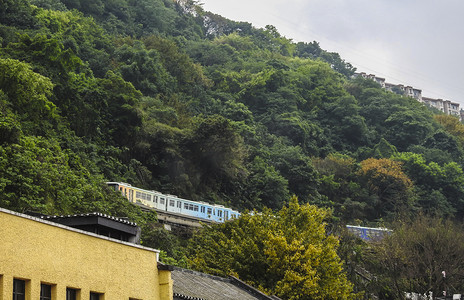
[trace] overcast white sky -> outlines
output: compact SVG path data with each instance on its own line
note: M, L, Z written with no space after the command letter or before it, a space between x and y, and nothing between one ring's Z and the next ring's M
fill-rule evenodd
M464 1L460 0L279 0L201 0L204 9L236 21L246 21L259 28L269 24L274 25L282 35L296 42L305 42L318 41L323 49L340 54L342 58L354 65L359 72L371 73L386 78L387 82L400 83L422 89L422 96L445 99L460 103L460 107L464 109Z

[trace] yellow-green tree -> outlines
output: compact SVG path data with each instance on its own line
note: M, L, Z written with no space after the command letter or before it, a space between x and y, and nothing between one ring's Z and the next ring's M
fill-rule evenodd
M458 118L454 117L455 116L443 115L435 115L434 117L435 121L436 121L444 127L445 131L456 137L461 147L463 147L464 145L464 124L460 123Z
M406 213L414 206L412 192L413 184L411 180L403 171L401 162L385 158L381 159L370 158L361 162L361 168L358 172L362 180L367 186L371 195L373 195L377 198L376 203L371 204L375 210L377 217L384 217L389 214L396 214L401 212Z
M343 265L336 252L338 245L338 239L331 235L327 235L325 221L331 212L308 204L300 205L294 196L289 204L276 213L266 209L261 213L244 214L238 219L221 224L215 224L203 227L201 231L193 237L189 245L190 259L191 266L200 271L224 276L233 275L262 290L267 293L276 295L284 299L352 299L357 296L353 292L353 286L347 279L343 269Z

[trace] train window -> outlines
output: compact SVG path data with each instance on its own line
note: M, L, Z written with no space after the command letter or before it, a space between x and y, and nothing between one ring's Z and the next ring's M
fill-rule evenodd
M212 208L207 208L207 214L210 215L212 214Z
M222 211L220 210L218 210L218 216L221 217L222 217Z
M174 207L175 205L175 200L169 200L169 206Z
M177 208L181 208L182 206L182 202L181 201L177 201Z
M229 218L229 212L227 211L225 211L225 220L228 220Z
M165 198L160 198L160 204L163 205L165 204Z
M198 206L195 208L196 207L192 204L186 203L184 203L184 209L188 210L197 211L198 211Z
M198 212L199 210L199 206L195 205L194 207L194 211Z
M205 207L202 206L201 209L201 213L205 213Z
M156 196L153 197L154 201L153 199L154 203L158 203L158 197Z

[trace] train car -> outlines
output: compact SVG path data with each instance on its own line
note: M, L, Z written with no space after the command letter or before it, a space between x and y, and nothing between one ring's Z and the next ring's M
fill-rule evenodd
M166 196L159 192L155 191L151 191L138 188L126 183L116 182L106 182L107 185L122 193L123 196L127 198L130 202L134 203L138 203L147 206L162 210L166 210L166 202L167 204Z
M391 230L384 228L378 228L366 227L350 225L346 225L347 230L362 239L368 241L376 241L381 239L387 235L391 234L392 230Z
M107 182L107 185L122 193L131 203L138 203L160 210L198 218L218 222L223 222L238 217L240 213L224 206L211 204L204 202L199 202L181 198L173 195L165 194L155 191L151 191L138 188L126 183L116 182Z

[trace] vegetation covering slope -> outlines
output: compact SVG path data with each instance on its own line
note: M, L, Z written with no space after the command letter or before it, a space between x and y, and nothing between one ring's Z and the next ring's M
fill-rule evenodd
M355 69L337 54L324 51L317 42L297 43L280 35L274 26L256 29L248 23L232 21L203 10L195 0L2 0L0 4L0 206L19 211L34 211L51 214L99 211L130 218L148 226L154 216L144 214L105 187L104 181L119 181L192 199L224 204L240 210L269 208L276 211L287 205L292 194L298 196L299 202L312 204L333 210L331 222L374 224L414 215L418 212L461 220L464 216L464 177L463 168L464 126L456 119L428 109L416 100L383 90L374 81L350 78ZM184 254L171 251L179 244L168 236L156 229L146 229L144 239L148 244L163 248L179 258Z

